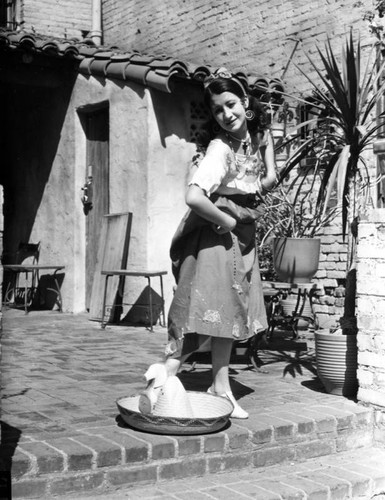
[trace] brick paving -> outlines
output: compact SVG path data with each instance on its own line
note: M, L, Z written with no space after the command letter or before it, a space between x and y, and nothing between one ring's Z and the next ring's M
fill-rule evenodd
M149 434L128 427L120 418L115 402L119 397L135 394L143 388L143 375L149 364L159 360L167 337L165 328L156 327L152 333L143 327L109 326L104 331L86 315L71 315L48 311L33 311L26 315L21 310L4 310L2 345L2 470L12 469L12 498L92 498L200 498L355 498L368 498L385 490L384 451L373 447L374 411L345 398L325 394L314 372L313 346L310 335L304 334L300 345L307 348L296 358L289 336L277 337L277 344L259 354L264 365L258 370L244 358L233 358L231 368L233 391L251 417L246 421L232 420L230 426L218 433L195 436L173 436ZM187 390L204 390L211 384L209 363L201 356L191 372L191 363L185 365L180 376ZM383 467L377 468L373 460L363 473L362 458L375 458ZM129 488L126 493L114 490ZM322 481L314 479L318 474Z

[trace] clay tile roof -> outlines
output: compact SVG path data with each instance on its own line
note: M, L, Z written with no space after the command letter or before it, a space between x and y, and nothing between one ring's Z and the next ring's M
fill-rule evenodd
M90 62L89 67L89 71L90 75L105 76L106 76L106 69L109 64L109 59L97 59L96 57Z
M58 45L58 51L59 53L63 53L66 57L68 56L76 58L79 56L79 51L72 43L68 42L60 42L56 45Z
M10 45L16 45L22 48L33 48L36 42L36 41L33 36L27 34L19 33L14 33L9 39Z
M79 73L89 76L96 76L136 82L148 87L167 92L171 92L170 83L173 78L177 77L191 81L202 82L204 78L216 69L208 65L195 65L164 55L143 54L135 50L131 51L124 51L116 47L98 47L91 40L61 39L23 31L12 31L2 28L0 32L0 50L28 50L44 54L48 57L71 59L77 62ZM242 70L234 73L244 82L257 90L268 91L274 82L277 88L277 81L264 77L248 76Z
M133 64L142 65L149 65L155 58L156 60L156 56L150 55L145 55L137 53L134 53L130 59Z
M208 66L197 66L197 67L193 69L193 78L197 80L203 81L205 77L209 75L210 73L214 71L214 68L212 68Z

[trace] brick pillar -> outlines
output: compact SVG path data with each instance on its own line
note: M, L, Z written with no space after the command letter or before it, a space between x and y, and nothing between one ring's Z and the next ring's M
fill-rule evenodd
M365 220L361 220L359 226L357 253L358 262L357 267L357 307L358 335L357 339L358 347L358 377L359 385L358 398L361 402L375 406L381 410L377 415L378 422L377 431L377 439L385 443L385 209L376 209L369 212Z

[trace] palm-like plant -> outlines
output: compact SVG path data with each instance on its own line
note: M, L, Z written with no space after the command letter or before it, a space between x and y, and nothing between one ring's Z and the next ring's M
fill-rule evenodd
M361 77L361 50L360 41L355 48L351 32L342 53L341 68L339 67L329 39L325 46L325 53L318 49L323 66L320 70L309 56L308 61L317 74L325 90L304 71L300 71L313 87L314 98L311 103L305 100L301 101L318 109L320 113L319 117L301 124L296 129L307 127L311 122L321 125L321 131L303 141L288 161L279 176L283 180L295 166L313 150L322 147L320 143L332 144L334 149L327 163L322 165L323 173L318 196L318 203L322 203L326 211L332 193L336 186L338 199L342 206L342 227L345 234L348 217L348 209L352 208L353 220L358 214L358 190L351 192L350 187L353 180L353 188L366 187L370 186L370 177L365 160L364 153L377 137L378 130L385 125L385 116L375 117L377 105L385 90L385 81L381 81L385 64L379 65L377 57L373 57L373 53L369 55L367 64ZM297 138L292 135L289 142Z
M281 182L311 151L319 149L324 151L325 143L329 149L327 161L322 164L321 180L318 186L317 206L322 205L324 213L328 208L332 193L336 192L338 201L342 208L342 230L345 238L348 222L352 230L349 234L349 255L346 272L354 271L355 265L354 260L355 228L359 215L363 192L368 193L373 182L365 158L365 153L377 137L379 129L385 125L385 116L376 116L378 102L385 91L385 83L382 79L385 63L380 64L374 47L369 55L367 64L362 72L361 63L361 48L359 40L356 46L351 32L343 49L341 61L339 65L331 47L330 39L326 43L324 52L318 48L322 68L318 67L309 56L308 60L318 77L316 82L306 72L299 70L312 86L314 98L310 101L302 100L305 104L309 104L319 110L318 118L297 125L296 131L313 123L317 123L318 131L305 139L295 150L280 173ZM320 161L316 166L302 172L303 175L319 175ZM345 305L345 317L348 306L351 315L353 310L351 304L355 297L349 297L348 289ZM292 133L288 140L288 144L299 138Z

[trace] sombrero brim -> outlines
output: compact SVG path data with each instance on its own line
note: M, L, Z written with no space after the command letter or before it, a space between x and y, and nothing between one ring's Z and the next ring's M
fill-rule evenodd
M234 408L232 403L226 398L203 392L186 391L194 414L191 418L182 418L150 414L142 414L139 410L138 406L139 400L139 395L123 397L117 400L116 403L122 418L128 425L136 429L157 434L203 434L215 432L223 428L228 422L231 414Z

